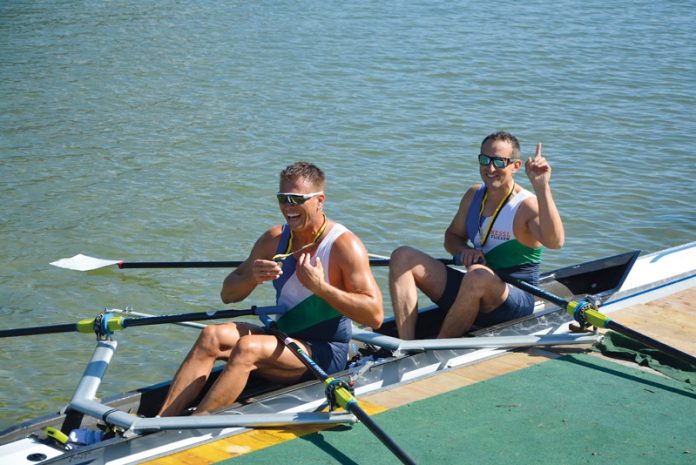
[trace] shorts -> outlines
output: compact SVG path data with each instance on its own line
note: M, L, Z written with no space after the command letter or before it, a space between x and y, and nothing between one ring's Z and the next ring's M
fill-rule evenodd
M315 361L320 368L328 374L333 374L342 371L346 368L348 357L349 344L344 342L308 341L303 341L309 348L312 354L311 358Z
M498 307L492 311L487 313L479 313L474 323L477 326L482 327L491 326L506 321L529 315L534 311L535 300L533 296L516 287L507 284L509 293L507 299ZM464 275L461 271L447 266L447 275L445 289L441 298L434 302L446 314L453 304L457 296Z
M330 375L345 370L348 359L349 343L345 342L331 342L323 341L301 340L304 345L308 347L311 352L311 358L324 372ZM311 370L307 370L303 375L299 381L303 382L316 378Z
M344 317L339 317L319 323L307 329L289 334L290 337L301 341L310 350L312 359L326 374L332 374L345 370L348 361L349 345L351 339L352 327L351 321ZM311 371L307 371L302 378L302 381L315 378Z

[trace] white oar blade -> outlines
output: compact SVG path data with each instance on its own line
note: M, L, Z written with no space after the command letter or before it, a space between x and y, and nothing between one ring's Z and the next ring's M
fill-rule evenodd
M62 268L79 271L89 271L117 264L121 261L117 260L103 259L79 254L72 257L60 259L49 264L51 265Z

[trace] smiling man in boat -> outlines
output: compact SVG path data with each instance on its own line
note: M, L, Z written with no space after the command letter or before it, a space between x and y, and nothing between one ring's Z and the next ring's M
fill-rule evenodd
M280 188L277 198L286 224L273 226L257 240L248 258L224 279L221 296L224 303L237 302L247 297L260 284L271 280L276 290L277 304L286 311L277 320L278 327L293 337L325 372L334 373L345 368L351 334L351 320L375 328L381 326L383 319L382 295L372 273L366 248L358 237L340 224L328 219L323 211L326 196L325 175L320 169L310 163L298 162L289 166L280 173ZM197 407L195 414L206 414L232 404L244 389L250 374L254 371L270 381L289 384L307 377L307 370L300 360L274 336L267 333L264 328L246 323L231 323L205 327L179 369L160 412L164 416L178 415L198 396L207 381L216 360L227 360L227 365Z
M455 257L455 263L467 267L466 274L444 264L419 250L405 246L396 249L392 254L390 262L390 291L399 336L403 339L415 339L418 304L417 288L421 290L446 313L438 338L461 337L474 325L488 326L530 314L534 308L534 297L502 281L501 274L537 285L539 278L539 270L543 246L557 250L564 244L564 228L553 198L550 186L551 167L542 154L541 144L537 145L535 156L526 161L525 170L533 188L534 194L515 183L514 175L521 167L520 146L516 137L506 132L495 132L483 140L478 158L480 174L483 184L477 184L468 189L461 200L458 210L445 233L444 248Z

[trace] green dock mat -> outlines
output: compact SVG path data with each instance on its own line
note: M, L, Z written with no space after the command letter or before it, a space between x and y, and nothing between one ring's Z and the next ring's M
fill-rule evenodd
M690 385L587 355L570 355L375 415L374 420L420 464L515 464L598 464L617 465L696 464L696 393ZM395 464L400 462L362 424L349 428L326 430L219 463L231 465L250 464L376 464Z

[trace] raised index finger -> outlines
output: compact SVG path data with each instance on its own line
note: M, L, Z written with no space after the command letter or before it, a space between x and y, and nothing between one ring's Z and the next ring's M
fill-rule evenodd
M542 143L538 143L536 149L535 158L537 158L541 157L542 151Z

